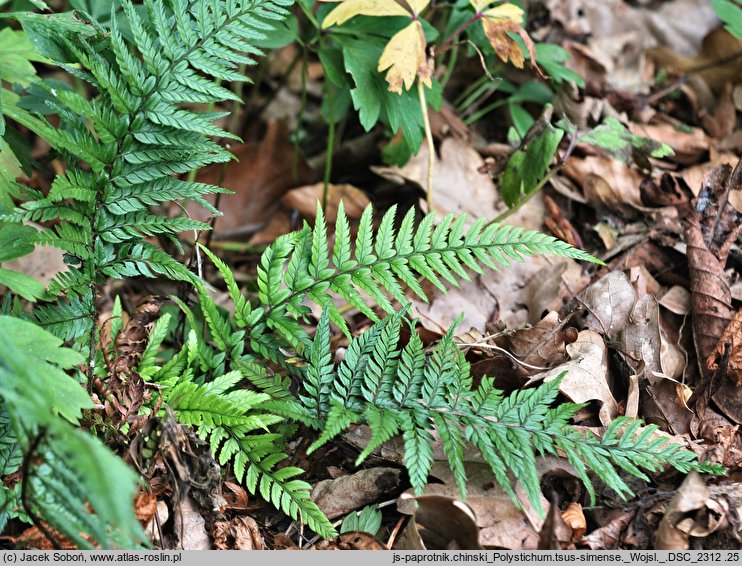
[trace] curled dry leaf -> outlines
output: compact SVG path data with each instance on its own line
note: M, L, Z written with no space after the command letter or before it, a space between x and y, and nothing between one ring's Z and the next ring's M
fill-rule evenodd
M557 378L566 372L560 386L560 391L576 404L596 400L600 403L599 417L602 424L607 425L614 419L618 412L618 406L611 392L608 382L607 349L603 338L596 332L589 330L580 332L575 342L566 346L566 350L571 360L560 365L548 371L533 375L529 380L529 384L541 381L547 382Z
M575 550L575 546L572 543L572 531L563 518L558 505L552 503L544 523L539 534L539 539L538 550Z
M719 340L715 349L707 359L706 363L710 371L717 371L720 363L724 363L727 378L735 383L736 387L742 387L742 309L740 309L726 327Z
M685 550L689 548L689 538L692 532L701 521L709 519L711 509L707 509L707 504L710 500L708 489L700 475L692 470L683 482L670 502L657 530L655 537L655 547L659 550Z
M393 468L386 468L378 467L359 470L353 474L319 482L314 488L311 495L314 501L328 518L332 519L343 516L376 500L387 492L392 491L398 486L400 477L400 470Z
M587 526L586 519L580 504L576 502L572 502L564 511L561 516L566 525L570 528L572 533L571 540L573 542L577 542L585 533Z
M504 349L514 356L519 362L513 362L515 372L520 376L530 376L542 369L555 366L567 360L566 345L575 341L578 332L573 328L565 328L557 313L552 311L534 326L527 328L522 328L497 340L497 345Z
M214 541L214 547L218 550L261 550L265 549L265 544L261 535L258 524L252 517L246 516L238 516L229 521L218 521L214 523L212 534Z
M579 546L594 550L606 550L617 549L622 536L636 515L636 509L624 512L603 526L593 531L579 541Z
M399 537L395 547L399 549L412 550L477 550L483 548L479 543L479 532L475 513L467 503L457 498L441 495L423 495L415 498L403 493L398 502L398 510L403 513L412 515L406 527Z
M734 317L729 278L725 272L726 262L730 247L742 230L742 215L733 208L726 198L730 190L738 190L742 181L742 160L733 173L730 166L722 166L714 169L705 176L702 190L693 202L693 207L686 224L685 235L691 282L693 317L693 328L697 358L705 361L713 352L725 329ZM711 372L705 363L700 363L703 377L708 377Z
M511 62L516 68L524 68L525 57L520 45L508 34L515 33L521 38L529 53L532 66L537 69L536 63L535 48L533 42L521 25L524 12L521 8L511 3L506 3L482 12L482 23L484 32L489 42L500 59L506 63ZM470 0L476 10L481 11L489 2L481 0Z

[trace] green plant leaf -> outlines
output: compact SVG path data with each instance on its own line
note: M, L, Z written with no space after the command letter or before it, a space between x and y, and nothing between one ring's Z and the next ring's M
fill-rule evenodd
M725 28L733 35L737 38L742 38L742 8L739 3L732 0L712 0L712 4L719 18L725 23Z
M518 203L520 199L532 192L548 170L549 165L564 134L564 131L547 124L544 130L536 137L527 144L526 149L517 149L510 158L502 177L500 186L502 196L506 204L511 207Z
M660 158L673 154L673 150L667 145L642 136L636 135L627 130L623 124L613 117L607 117L602 124L579 137L578 141L589 144L604 150L616 158L626 163L630 163L634 160L636 151L642 155Z

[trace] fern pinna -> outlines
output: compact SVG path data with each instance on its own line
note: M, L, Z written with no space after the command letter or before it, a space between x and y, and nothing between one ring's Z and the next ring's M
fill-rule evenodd
M195 281L195 277L179 263L143 239L148 236L170 238L179 246L173 235L182 231L208 229L208 225L183 216L174 217L150 212L149 206L189 199L216 213L204 196L225 190L215 186L176 179L171 176L231 158L231 154L211 138L236 138L213 123L223 112L198 112L182 107L186 104L212 104L239 98L219 83L246 80L237 67L252 64L254 56L260 53L253 43L272 29L270 21L285 18L288 0L144 0L142 13L130 0L121 0L123 14L113 14L110 29L104 29L84 13L52 15L24 14L18 18L41 53L97 91L91 102L74 90L48 87L42 103L61 119L57 129L44 118L25 109L22 99L4 92L3 112L47 140L63 157L68 169L56 178L48 195L25 203L3 219L14 221L60 221L37 236L37 243L64 249L71 270L58 276L48 289L50 303L35 310L38 323L68 340L76 340L94 362L96 289L107 277L158 276ZM131 44L123 37L120 20L125 21L133 40Z

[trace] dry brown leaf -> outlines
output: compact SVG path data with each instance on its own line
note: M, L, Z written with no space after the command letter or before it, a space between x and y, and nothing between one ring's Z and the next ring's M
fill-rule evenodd
M229 521L216 521L213 528L212 535L214 539L214 546L216 550L265 550L265 545L258 524L252 517L246 516L238 516Z
M709 140L701 128L692 128L691 132L680 130L670 123L650 124L642 124L630 123L629 130L633 133L670 146L675 154L666 158L680 164L691 165L699 162L709 150Z
M615 158L600 154L588 156L582 159L571 159L565 164L564 171L566 175L574 180L578 185L582 186L587 202L593 206L612 211L621 211L627 214L633 214L632 210L643 210L640 187L642 180L641 174Z
M587 528L586 518L583 512L581 504L573 502L564 511L561 516L566 525L571 529L572 533L571 538L572 542L577 542L584 534Z
M539 534L539 539L538 550L575 550L575 546L572 543L572 531L563 518L558 505L552 503L544 523Z
M708 357L706 362L710 371L716 371L719 367L719 362L723 361L726 365L725 369L727 378L734 382L737 387L742 387L742 309L740 309L729 323L722 334L713 353Z
M478 152L465 142L454 138L448 138L443 141L440 150L440 159L436 155L432 194L434 210L440 213L467 213L472 220L481 216L492 218L498 214L495 205L498 199L497 191L490 177L478 171L485 164ZM393 182L400 184L407 181L417 184L421 189L427 185L427 147L423 145L418 154L403 167L371 167L374 172Z
M557 312L552 311L534 326L515 330L512 334L507 334L497 340L496 344L517 358L521 363L514 362L514 369L517 375L525 377L533 374L540 370L557 365L567 360L566 345L574 341L577 335L575 329L566 329L560 320Z
M479 542L479 532L476 515L469 504L457 498L441 495L423 495L414 498L408 494L403 494L398 501L398 510L403 513L412 515L406 527L397 540L394 548L405 550L478 550L482 548Z
M174 505L174 510L173 514L174 522L174 532L178 542L178 548L182 550L211 550L211 542L205 526L205 521L191 496L187 493L181 500Z
M344 533L333 539L321 541L308 548L308 550L387 550L386 546L377 538L365 532L349 532Z
M674 285L666 292L662 295L658 302L662 306L668 309L669 311L679 315L686 315L691 313L691 294L687 289L678 285Z
M565 372L560 385L560 391L572 401L576 403L582 403L593 400L597 400L601 406L599 413L600 422L604 425L608 424L617 416L618 406L611 392L608 382L607 349L603 338L597 333L590 330L580 332L575 342L566 346L567 353L571 360L560 365L547 372L538 373L532 376L528 383L532 384L540 381L547 382L557 378Z
M698 360L707 360L714 350L719 339L734 315L731 300L730 282L725 270L726 262L730 247L742 230L742 216L724 198L725 193L739 188L742 183L742 160L733 173L730 166L722 166L714 169L705 176L702 190L693 202L693 209L687 220L685 235L691 282L693 317L693 329ZM701 374L706 378L709 374L708 365L701 363Z
M220 206L222 214L216 221L215 230L221 239L245 240L266 225L278 209L281 197L291 188L313 182L316 176L301 155L298 162L296 178L291 174L293 170L294 148L289 139L288 125L283 121L269 121L264 135L260 142L249 142L235 147L232 151L239 160L222 165L218 164L204 169L197 175L197 181L223 186L236 194L222 196ZM199 205L193 204L186 207L192 218L206 220L210 217ZM213 195L208 200L214 204Z
M697 522L689 516L705 509L706 504L709 500L709 492L701 476L696 471L691 471L681 485L669 505L661 521L655 536L655 547L659 550L686 550L690 548L689 541L690 532Z
M625 511L605 525L600 527L581 539L579 543L581 547L583 546L593 550L608 550L617 549L622 536L637 513L634 509L630 511Z
M328 184L327 205L324 211L327 223L334 223L336 220L339 203L343 202L345 213L351 221L359 219L363 211L370 202L364 192L350 184ZM323 182L290 190L282 199L282 204L290 208L295 209L306 219L314 219L318 202L322 202L324 187Z
M378 467L359 470L358 472L335 479L321 481L312 489L311 497L328 518L333 519L347 514L373 502L389 491L394 489L398 486L400 478L400 469Z

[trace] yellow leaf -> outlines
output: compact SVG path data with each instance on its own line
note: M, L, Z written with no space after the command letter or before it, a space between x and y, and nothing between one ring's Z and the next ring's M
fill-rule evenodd
M470 4L474 7L476 12L478 13L482 11L485 7L493 2L493 0L470 0Z
M429 4L431 0L406 0L410 7L412 8L415 15L419 15Z
M401 94L403 84L405 90L409 90L414 83L416 76L426 85L430 87L431 83L432 68L427 59L425 51L426 45L423 28L419 21L415 20L392 37L385 48L378 62L378 72L389 69L386 76L390 91Z
M484 17L488 19L504 22L513 22L517 24L521 24L523 20L524 10L518 6L511 3L506 3L488 10L483 13ZM481 3L483 7L487 5L488 1L476 0L472 0L472 3Z
M358 15L377 16L410 16L409 12L394 0L341 0L338 6L331 11L325 18L322 23L322 28L324 29L336 24L341 24L350 19Z

